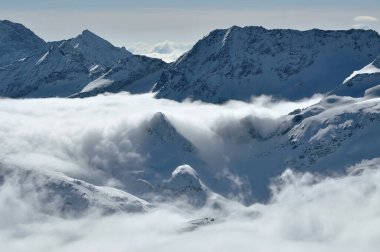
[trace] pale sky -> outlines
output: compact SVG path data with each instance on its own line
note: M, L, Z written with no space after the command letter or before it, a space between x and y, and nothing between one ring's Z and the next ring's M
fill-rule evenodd
M290 28L303 30L312 28L333 29L368 28L380 31L380 0L320 0L316 1L304 0L229 0L186 0L88 0L0 0L0 19L6 19L23 24L47 41L66 39L78 35L84 29L90 30L118 46L125 46L133 51L156 53L154 47L171 49L178 54L187 49L198 40L215 28L227 28L233 25L245 26L250 25L257 25L269 28Z

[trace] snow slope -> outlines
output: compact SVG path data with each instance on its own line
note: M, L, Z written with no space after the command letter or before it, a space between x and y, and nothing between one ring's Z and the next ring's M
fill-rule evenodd
M350 76L346 78L344 82L331 92L331 94L337 94L335 95L345 96L360 97L364 95L366 90L376 86L380 84L380 56L378 56L375 61L372 62L361 69L353 72Z
M159 98L168 98L180 101L189 98L208 102L219 103L230 99L249 100L251 96L256 96L264 94L290 99L297 99L311 96L316 93L327 93L333 89L355 70L372 61L380 54L380 35L374 31L364 30L330 31L318 30L316 29L305 31L272 29L271 31L261 27L239 27L235 26L228 29L214 31L199 41L194 47L165 70L154 90Z

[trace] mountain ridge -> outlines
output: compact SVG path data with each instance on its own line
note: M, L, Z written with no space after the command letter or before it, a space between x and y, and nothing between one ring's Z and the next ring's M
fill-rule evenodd
M376 31L358 30L349 30L327 31L316 29L301 31L286 29L276 29L268 30L262 27L251 26L243 27L234 26L228 29L219 29L211 32L197 43L192 49L166 68L155 87L156 97L173 99L179 101L189 98L208 102L219 103L230 99L249 100L251 96L272 95L288 99L298 99L312 96L315 93L326 93L332 90L355 70L375 59L380 53L380 36Z
M16 98L25 97L37 98L50 97L65 97L72 96L79 93L89 84L103 75L105 76L111 69L118 68L118 74L115 78L115 84L108 89L104 88L78 96L94 95L104 92L111 92L128 91L129 86L140 79L146 86L154 86L156 76L144 79L144 77L149 76L163 68L167 64L159 60L147 57L142 57L134 55L125 49L125 47L119 48L114 46L109 42L88 30L84 30L81 34L73 38L65 40L47 43L22 25L7 21L4 23L11 27L9 33L14 32L12 26L20 30L18 37L29 35L41 44L36 50L29 50L27 46L25 54L23 50L17 55L22 55L23 59L19 60L19 58L0 68L0 96ZM1 51L1 43L6 44L14 43L0 37L0 53ZM0 33L4 30L0 25ZM131 91L137 90L134 86ZM5 46L5 50L10 49Z

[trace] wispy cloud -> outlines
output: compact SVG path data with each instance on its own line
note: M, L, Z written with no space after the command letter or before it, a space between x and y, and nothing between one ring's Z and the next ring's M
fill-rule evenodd
M357 16L353 19L355 23L352 27L352 28L357 29L375 29L376 25L377 24L379 20L377 17L371 16Z
M379 19L375 17L371 16L356 16L354 19L355 22L375 22L379 21Z

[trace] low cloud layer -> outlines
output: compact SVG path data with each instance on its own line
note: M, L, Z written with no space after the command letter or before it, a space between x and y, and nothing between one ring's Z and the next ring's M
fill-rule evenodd
M302 174L287 170L276 181L273 185L274 196L271 203L265 205L255 204L249 207L233 204L227 205L223 211L208 209L193 211L184 208L180 210L172 207L161 206L145 214L124 214L102 217L94 214L76 219L64 219L39 215L21 204L14 204L17 200L17 194L13 194L12 189L1 187L0 196L2 218L0 228L0 242L4 251L106 251L212 251L290 251L294 252L315 251L352 252L357 251L376 252L380 243L380 220L379 216L380 208L379 196L380 192L380 160L365 161L351 168L350 174L344 177L332 178L324 178L306 173ZM212 224L194 229L189 221L206 217L216 219ZM18 221L10 225L5 224L10 218Z
M0 175L0 242L2 250L15 252L22 251L170 251L287 251L295 252L316 251L351 252L357 251L376 252L380 244L380 159L375 159L362 162L348 169L348 176L329 177L287 169L271 182L272 196L268 203L245 206L233 201L225 201L221 207L207 207L196 210L187 207L161 204L143 214L136 213L101 216L92 211L80 217L72 218L63 218L53 212L54 206L40 205L38 196L41 192L29 192L27 198L19 188L20 180L5 180ZM138 168L150 158L140 151L144 136L141 131L156 112L164 113L177 130L194 144L205 159L217 162L228 160L228 134L235 135L239 132L239 126L233 123L240 120L246 120L254 125L264 137L276 128L282 121L283 116L296 109L310 106L320 100L319 96L295 102L287 101L276 101L267 96L256 97L249 103L234 101L221 105L208 104L187 101L182 103L163 99L153 99L151 94L137 95L121 94L105 95L84 99L28 99L20 100L0 99L0 169L13 167L43 172L58 172L102 186L120 186L122 174L115 171L136 173ZM205 217L215 220L210 224L197 228L188 221ZM235 176L236 184L240 183L240 178ZM176 167L167 167L169 173Z

